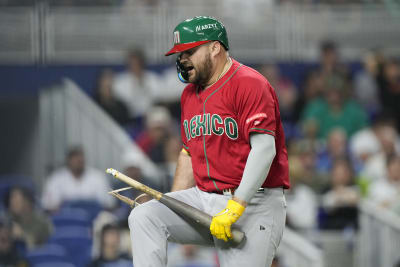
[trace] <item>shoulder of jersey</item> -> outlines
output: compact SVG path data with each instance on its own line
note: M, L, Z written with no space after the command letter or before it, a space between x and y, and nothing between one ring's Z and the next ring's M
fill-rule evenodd
M268 81L264 76L254 69L248 66L244 65L242 65L242 66L234 77L233 77L237 82L242 83L266 84L270 85Z
M266 80L266 78L256 70L253 68L246 65L242 65L241 69L239 70L237 74L242 78L245 78L259 80Z

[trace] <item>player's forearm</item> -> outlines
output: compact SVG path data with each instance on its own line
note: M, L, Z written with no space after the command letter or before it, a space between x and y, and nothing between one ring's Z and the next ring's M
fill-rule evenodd
M245 205L249 202L256 192L262 185L266 178L273 160L276 154L275 141L274 137L270 135L266 134L254 134L250 136L250 141L252 148L250 151L246 164L241 182L238 188L235 193L233 199L243 205Z
M177 165L175 174L171 191L175 191L187 189L194 186L195 184L192 167L191 158L188 154L184 152L180 152Z

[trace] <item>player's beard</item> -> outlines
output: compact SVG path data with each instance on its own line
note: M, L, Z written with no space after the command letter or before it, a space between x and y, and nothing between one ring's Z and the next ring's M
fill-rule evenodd
M209 81L212 76L212 71L213 67L210 54L207 54L205 57L203 62L197 67L195 67L195 70L194 77L189 77L189 81L194 84L198 85L205 88Z

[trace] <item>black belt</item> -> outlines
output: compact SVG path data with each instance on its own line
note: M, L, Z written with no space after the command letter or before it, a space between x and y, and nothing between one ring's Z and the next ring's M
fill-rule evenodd
M218 191L214 192L214 193L226 195L234 195L235 192L237 188L230 188L226 189L221 190L223 191ZM265 190L265 188L260 188L255 192L259 193L263 193Z

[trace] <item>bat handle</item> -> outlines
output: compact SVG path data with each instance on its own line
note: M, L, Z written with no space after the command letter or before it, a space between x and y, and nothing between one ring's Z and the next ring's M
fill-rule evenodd
M238 245L245 239L245 235L244 232L243 232L238 229L233 228L231 229L232 235L232 242L237 245Z

